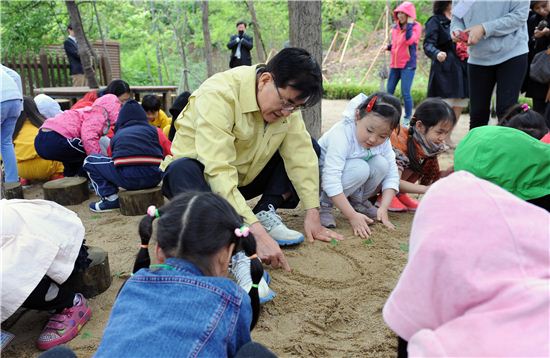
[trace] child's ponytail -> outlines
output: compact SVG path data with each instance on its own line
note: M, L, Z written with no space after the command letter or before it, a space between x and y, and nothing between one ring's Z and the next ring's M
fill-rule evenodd
M152 236L153 222L154 219L160 216L159 210L155 206L150 206L147 211L147 215L140 220L139 228L139 232L141 243L132 272L135 273L139 270L143 268L148 268L151 262L149 254L148 245Z

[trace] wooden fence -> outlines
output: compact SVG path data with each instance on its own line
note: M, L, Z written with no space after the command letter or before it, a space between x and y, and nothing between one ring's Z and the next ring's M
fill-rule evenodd
M69 63L62 46L50 46L45 49L41 50L39 55L34 54L30 54L11 56L7 55L2 57L1 62L4 65L18 72L21 77L24 95L34 96L33 92L34 88L47 87L63 87L72 86ZM99 63L94 63L94 67L99 85L106 85L113 79L120 78L120 67L119 44L114 42L108 42L108 54L111 65L111 73L108 72L107 61L99 44L94 43L93 46L98 56Z

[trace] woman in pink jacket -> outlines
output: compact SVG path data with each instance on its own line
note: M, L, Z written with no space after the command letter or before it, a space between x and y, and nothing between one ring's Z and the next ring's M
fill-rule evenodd
M405 115L403 125L408 126L412 114L413 104L411 93L411 89L416 69L417 47L422 30L421 24L416 21L416 9L412 2L405 1L396 8L393 13L395 22L391 30L391 42L386 49L391 51L391 57L390 72L387 84L387 93L394 94L398 82L401 80L401 93L404 101Z
M109 94L96 99L92 106L80 109L65 111L52 118L46 120L40 129L35 141L35 148L38 154L44 159L61 161L64 165L64 176L77 176L81 170L84 159L88 155L101 153L99 141L101 137L108 133L109 129L116 123L121 105L116 95Z

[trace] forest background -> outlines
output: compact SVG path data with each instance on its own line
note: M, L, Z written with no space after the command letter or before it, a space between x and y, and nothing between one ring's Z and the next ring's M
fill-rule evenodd
M183 72L187 72L189 90L195 90L207 77L206 54L203 27L203 14L200 1L140 1L130 0L88 1L77 1L84 30L89 41L101 40L101 32L107 41L116 41L120 43L121 77L132 85L177 85L183 90ZM340 34L332 52L340 49L340 53L328 59L324 67L325 87L329 84L341 92L354 93L378 50L384 44L384 25L380 18L388 4L392 10L401 1L356 1L324 0L321 5L323 58L338 30ZM228 69L230 51L226 47L229 37L236 32L235 25L238 20L243 20L249 24L247 33L253 36L254 28L249 6L254 7L266 58L272 50L277 51L283 48L289 37L289 18L287 1L208 1L208 27L211 42L210 55L214 73ZM69 18L65 1L44 0L40 1L0 1L0 27L2 55L16 55L24 53L37 53L45 46L62 44L67 35L66 28ZM379 87L380 80L377 67L389 65L388 54L382 54L368 79L364 84ZM419 22L424 24L431 14L432 1L415 1ZM424 66L415 79L415 87L425 90L430 61L423 55ZM352 22L354 26L347 47L346 56L339 62L343 42ZM253 63L260 62L257 50L252 50ZM346 93L332 94L332 97L349 97ZM373 32L378 23L378 33Z

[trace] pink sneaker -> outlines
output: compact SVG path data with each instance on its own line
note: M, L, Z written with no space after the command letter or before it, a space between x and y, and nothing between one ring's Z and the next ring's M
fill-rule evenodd
M401 194L397 194L397 197L402 204L406 206L408 210L412 211L416 211L418 207L419 202L411 197L404 193L399 193Z
M37 348L41 350L47 350L58 345L65 343L71 340L76 336L83 326L90 318L91 314L91 310L85 298L79 292L78 294L80 301L78 304L70 308L65 308L61 313L52 315L41 333L37 341Z

